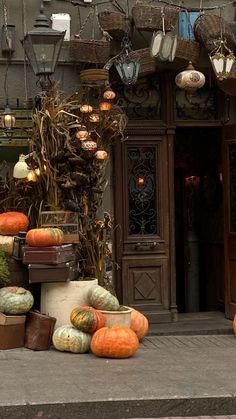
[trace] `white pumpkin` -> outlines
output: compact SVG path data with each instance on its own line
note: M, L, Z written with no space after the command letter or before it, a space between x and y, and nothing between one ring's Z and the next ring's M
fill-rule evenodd
M13 286L11 287L4 287L0 289L0 312L11 315L24 314L28 312L32 308L34 301L33 296L30 291L21 287Z
M53 334L52 339L53 344L55 348L60 351L65 351L75 353L84 353L88 352L90 348L91 336L87 333L81 331L72 326L68 325L63 325L56 329Z
M101 286L99 285L95 285L88 290L87 298L90 305L95 308L101 310L115 311L119 309L120 305L118 299L107 290Z
M13 248L14 236L8 236L0 235L0 247L7 255L12 256L13 252Z

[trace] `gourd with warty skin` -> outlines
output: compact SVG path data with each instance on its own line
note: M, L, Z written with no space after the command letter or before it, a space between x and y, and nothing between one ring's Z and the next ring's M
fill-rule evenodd
M75 327L68 325L63 325L56 329L53 334L52 339L53 346L60 351L65 351L75 353L84 353L88 352L90 348L91 336L88 334L76 329Z
M137 336L131 328L127 326L113 326L111 327L104 327L98 330L93 334L90 347L93 354L99 357L118 358L128 358L134 355L139 346L139 341Z
M31 292L21 287L15 287L4 287L0 289L0 312L11 315L24 314L28 312L32 308L34 301L33 294L32 296Z
M99 310L117 311L118 310L120 305L118 299L107 290L101 286L99 285L94 285L88 290L87 297L89 305Z

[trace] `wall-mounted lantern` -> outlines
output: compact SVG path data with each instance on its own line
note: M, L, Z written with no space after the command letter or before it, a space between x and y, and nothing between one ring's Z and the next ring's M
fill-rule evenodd
M64 38L65 31L60 31L53 29L49 26L49 19L44 14L43 0L41 0L40 11L40 15L35 19L34 29L26 33L25 38L21 41L27 57L35 74L38 78L39 85L43 88L47 88L51 84L50 77L55 71Z

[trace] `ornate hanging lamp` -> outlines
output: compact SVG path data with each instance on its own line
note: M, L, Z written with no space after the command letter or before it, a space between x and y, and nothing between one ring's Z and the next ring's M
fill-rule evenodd
M115 63L115 67L122 81L125 85L130 85L135 84L138 78L139 70L140 69L139 56L133 52L132 53L132 57L130 56L131 48L131 43L128 37L129 36L125 36L122 41L122 50L118 57L116 58Z
M191 61L190 61L186 69L178 74L175 78L175 82L178 87L185 90L189 93L193 94L194 93L205 84L205 78L204 74L199 71L196 70L193 65Z
M209 56L214 72L218 80L223 80L228 78L232 69L233 65L235 61L235 56L233 52L228 48L225 42L226 41L220 40L220 42L219 46L210 53Z
M155 57L162 61L170 61L170 62L174 61L175 56L177 47L177 36L172 33L171 31L165 32L165 20L164 9L163 7L161 11L162 21L162 30L153 33L152 39L150 47L150 53L152 57Z
M14 129L16 120L15 119L15 114L11 109L7 103L4 111L2 115L2 127L3 127L6 134L8 134L8 132L10 132Z

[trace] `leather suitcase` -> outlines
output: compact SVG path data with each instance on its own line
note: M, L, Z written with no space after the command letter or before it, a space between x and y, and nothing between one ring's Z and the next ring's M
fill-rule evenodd
M43 314L36 310L31 310L26 314L25 335L25 339L24 346L29 349L36 350L46 350L50 349L52 338L53 333L56 321L56 318Z
M24 347L25 327L25 323L20 323L22 324L10 324L0 325L0 350L12 349L17 348Z
M51 264L55 265L75 260L76 256L75 250L73 244L66 244L59 246L39 247L27 246L23 246L23 258L22 262L25 264L33 263L40 264Z
M66 282L76 280L78 276L78 265L76 261L68 262L56 265L32 264L28 264L29 274L29 283L62 282Z

